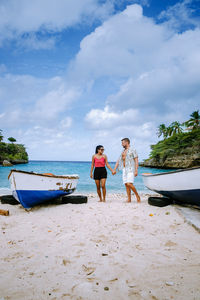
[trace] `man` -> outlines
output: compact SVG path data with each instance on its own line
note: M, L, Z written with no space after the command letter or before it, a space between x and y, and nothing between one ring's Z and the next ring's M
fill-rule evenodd
M134 185L133 186L134 180L134 176L135 178L138 174L138 156L136 150L131 147L129 138L124 138L120 141L122 142L122 146L124 150L121 154L117 162L113 171L113 175L116 174L116 170L119 166L119 170L123 170L123 184L125 184L127 194L128 198L127 202L131 202L131 191L133 191L136 196L137 202L139 203L141 202L140 197Z

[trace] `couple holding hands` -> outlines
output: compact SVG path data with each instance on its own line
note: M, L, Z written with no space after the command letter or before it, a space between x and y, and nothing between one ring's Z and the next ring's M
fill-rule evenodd
M124 149L116 163L114 169L111 168L108 162L107 156L103 153L105 148L101 145L96 146L96 151L92 158L90 177L94 179L96 184L97 189L97 193L100 199L100 202L106 202L106 185L105 187L107 176L107 171L105 167L106 165L110 171L115 175L117 169L122 170L123 174L122 176L123 180L123 184L125 184L127 194L127 198L128 198L126 202L131 202L131 191L133 191L139 204L141 202L140 197L134 185L133 186L134 181L134 177L138 176L138 156L136 150L130 146L130 142L129 138L123 138L121 141ZM94 168L94 173L92 172ZM102 188L102 193L101 191Z

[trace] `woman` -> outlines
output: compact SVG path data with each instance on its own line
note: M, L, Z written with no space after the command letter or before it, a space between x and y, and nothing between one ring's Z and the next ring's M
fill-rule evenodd
M100 199L100 202L105 202L106 200L106 187L105 187L107 176L107 171L105 167L105 164L113 174L113 171L108 162L107 157L104 153L103 155L104 149L105 148L101 145L96 146L96 150L95 155L92 156L92 160L90 176L92 178L94 178L96 185L97 189L97 193ZM93 170L95 166L94 175L93 174ZM101 189L102 187L102 194L101 195ZM102 199L102 195L103 194L103 197Z

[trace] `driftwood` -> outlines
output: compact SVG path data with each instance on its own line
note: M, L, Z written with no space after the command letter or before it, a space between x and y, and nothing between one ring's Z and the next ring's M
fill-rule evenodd
M0 215L8 216L9 215L9 211L8 210L4 210L0 209Z

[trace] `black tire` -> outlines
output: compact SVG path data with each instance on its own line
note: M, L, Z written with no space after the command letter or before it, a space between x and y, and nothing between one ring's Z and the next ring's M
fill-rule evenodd
M169 198L165 197L149 197L148 200L148 204L154 206L162 207L167 206L171 204L173 204L173 200Z
M62 197L61 203L64 204L70 204L68 203L75 204L80 204L87 203L87 199L88 200L87 196L77 195L69 195L71 196L66 196Z
M3 195L5 196L1 196L0 199L2 204L6 204L15 205L21 204L11 195Z

